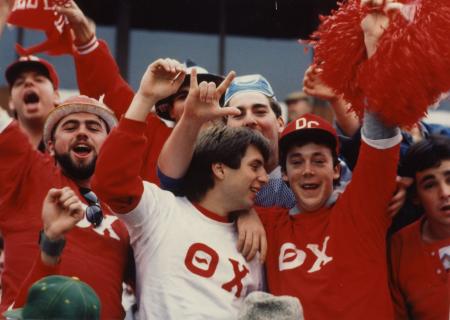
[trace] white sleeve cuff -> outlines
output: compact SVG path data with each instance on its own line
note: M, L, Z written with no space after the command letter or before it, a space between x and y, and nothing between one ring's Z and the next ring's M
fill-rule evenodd
M388 149L398 144L402 141L402 137L400 129L397 128L397 134L393 137L385 139L381 139L373 140L366 137L363 132L361 133L362 139L365 143L374 148L383 150L384 149Z
M96 49L99 45L99 43L96 37L94 36L89 42L81 46L77 46L76 48L77 52L81 55L85 55L90 53Z

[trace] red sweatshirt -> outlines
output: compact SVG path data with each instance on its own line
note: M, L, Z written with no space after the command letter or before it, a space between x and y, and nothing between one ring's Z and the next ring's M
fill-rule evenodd
M0 231L4 239L5 251L5 267L2 277L2 291L1 311L5 310L14 300L22 283L28 274L39 251L38 242L39 231L42 227L41 214L43 201L49 189L69 186L83 199L78 192L78 186L63 174L55 165L54 159L33 149L27 138L18 127L17 123L13 122L0 134ZM67 234L67 244L62 255L60 274L68 276L75 276L90 285L99 295L102 305L102 319L123 319L124 313L121 303L122 283L129 250L129 237L125 227L111 212L107 206L102 204L103 211L106 215L100 227L94 229L86 220L80 221L75 228Z
M392 240L391 261L391 270L392 274L391 285L392 296L394 302L396 319L406 319L409 311L413 319L448 319L450 310L450 285L448 272L442 264L439 251L444 248L450 246L450 239L447 239L433 243L426 243L422 240L421 229L425 218L422 219L406 227L395 234Z
M118 67L109 50L105 42L100 40L99 45L95 50L86 54L75 54L75 61L79 90L83 94L97 99L104 94L104 103L114 111L118 120L126 112L134 96L133 90L120 75ZM157 161L162 148L172 130L160 119L155 114L151 113L147 119L148 124L145 133L147 140L141 172L141 177L145 180L160 185L157 175Z
M265 227L268 239L268 253L266 261L268 288L270 293L277 295L289 295L298 297L303 306L305 319L311 320L316 319L393 319L393 309L388 286L388 280L385 237L390 220L386 210L395 188L395 180L399 149L398 145L385 150L379 150L362 143L358 163L350 183L333 207L324 208L312 213L301 213L291 217L285 209L265 210L259 213Z

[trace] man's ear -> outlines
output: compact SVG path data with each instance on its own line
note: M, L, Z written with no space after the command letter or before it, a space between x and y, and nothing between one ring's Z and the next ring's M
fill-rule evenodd
M212 171L214 175L217 179L222 180L224 179L225 175L224 165L221 163L213 163L211 166Z
M280 133L284 130L285 124L285 122L283 118L281 117L283 116L281 116L277 118L278 126L279 126L278 131Z
M13 103L12 100L11 96L10 95L8 102L9 110L13 113L15 112L15 108Z
M53 95L54 101L53 99L55 106L56 106L60 104L61 103L60 94L58 90L54 90Z
M283 169L282 172L282 177L283 181L288 182L288 178L287 174Z
M340 178L341 174L341 164L339 162L335 165L337 166L334 166L333 171L333 180L338 180Z
M10 96L8 101L8 105L9 109L8 110L9 114L13 116L16 119L18 119L18 117L16 109L13 103L12 102L11 96Z
M55 155L54 142L52 140L48 140L46 144L46 148L49 154L53 157Z

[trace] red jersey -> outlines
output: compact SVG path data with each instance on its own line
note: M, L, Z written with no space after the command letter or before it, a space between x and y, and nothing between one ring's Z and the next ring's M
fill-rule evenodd
M396 168L399 152L398 146L383 150L378 150L362 142L358 164L354 171L352 179L346 190L332 207L322 209L313 213L301 213L291 217L285 209L276 209L260 211L260 216L266 229L268 240L268 254L266 262L267 276L269 292L276 295L289 295L299 298L304 310L305 319L392 319L393 309L389 293L386 254L386 232L391 220L386 213L388 204L395 189Z
M394 235L391 246L391 290L394 303L396 319L406 319L409 315L414 319L448 319L450 310L449 308L450 290L449 276L441 261L439 251L443 248L450 246L450 238L448 239L429 244L424 242L421 235L421 229L425 218L422 219L404 228Z
M18 127L17 123L13 122L0 135L0 153L2 157L0 164L0 231L4 239L5 251L5 267L2 277L2 291L1 312L12 304L22 283L29 272L39 251L38 241L39 231L42 227L41 215L43 202L50 188L71 187L83 201L83 197L79 194L77 184L62 174L61 170L55 166L55 161L52 157L34 150L27 138ZM102 204L105 217L101 225L95 229L84 217L66 236L67 242L61 258L60 275L75 276L87 283L97 292L102 304L102 319L123 319L124 313L121 303L122 285L129 247L129 237L125 227L111 212L107 206Z
M98 47L94 50L85 54L74 54L77 74L77 79L80 93L98 99L104 94L104 103L114 111L118 120L126 112L134 96L134 92L128 84L120 75L119 69L105 42L100 39ZM147 144L145 149L143 166L141 168L141 177L145 180L160 185L157 175L157 161L162 148L172 130L160 119L155 114L151 113L147 119L148 124L145 134L147 138Z

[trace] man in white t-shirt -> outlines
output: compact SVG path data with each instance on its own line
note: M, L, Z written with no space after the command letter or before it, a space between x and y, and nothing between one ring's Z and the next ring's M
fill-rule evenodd
M153 184L141 181L140 172L146 139L144 133L147 124L145 120L155 102L175 92L185 75L185 68L175 60L161 58L150 65L142 80L140 88L126 114L103 147L97 165L93 188L99 195L125 223L129 231L135 256L137 273L137 295L140 317L160 319L235 319L244 299L248 293L262 288L261 266L256 259L249 263L237 250L237 233L229 215L240 210L247 210L252 207L256 194L268 179L264 166L270 151L268 143L262 135L246 128L212 127L205 130L197 142L184 185L187 197L177 197ZM235 108L220 108L219 100L234 77L232 72L218 88L213 82L197 84L196 70L191 73L191 84L183 115L169 138L173 140L170 145L183 149L184 145L176 145L176 139L181 135L197 134L200 126L208 120L239 113Z

